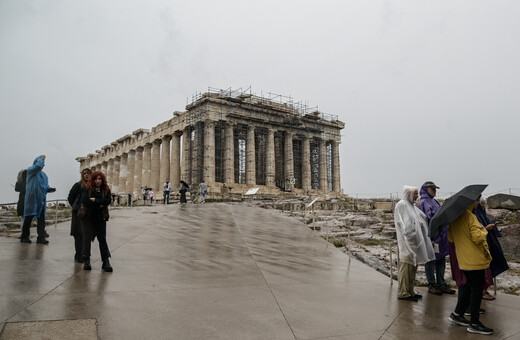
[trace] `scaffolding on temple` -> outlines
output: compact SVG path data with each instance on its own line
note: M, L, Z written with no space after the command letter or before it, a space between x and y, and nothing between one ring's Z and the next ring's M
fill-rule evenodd
M306 161L311 164L311 189L320 190L320 177L323 170L320 166L320 142L316 139L311 139L309 159L304 161L302 137L297 132L308 127L301 126L304 116L330 121L338 120L338 116L320 112L317 107L309 106L305 101L294 101L292 97L266 92L259 95L253 93L251 87L244 89L220 89L209 87L206 93L196 92L186 107L186 126L190 127L191 151L186 161L190 163L191 175L188 181L196 184L203 180L204 148L211 147L205 144L205 125L210 120L216 120L214 134L215 164L215 182L225 182L226 154L230 147L225 145L226 124L230 117L241 117L241 122L233 125L233 154L234 183L247 184L248 172L254 172L255 184L266 185L268 171L266 167L268 139L268 129L259 126L251 133L250 128L260 123L253 110L264 109L280 110L287 113L282 125L287 131L274 131L274 181L277 188L288 191L292 188L302 189L302 167ZM332 146L329 141L326 145L326 161L327 189L332 192L333 186L332 169L334 161L332 155ZM314 132L324 140L340 140L339 131L335 134L323 129ZM206 96L231 103L230 105L211 105L210 101L205 101ZM292 156L288 154L286 133L294 133L292 140ZM295 161L289 172L284 161L289 155ZM248 164L248 152L254 146L254 164ZM252 109L244 110L237 104L249 104Z

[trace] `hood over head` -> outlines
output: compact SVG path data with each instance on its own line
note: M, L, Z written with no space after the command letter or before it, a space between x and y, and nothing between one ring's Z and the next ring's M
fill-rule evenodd
M404 185L403 188L403 198L410 202L410 203L414 203L414 198L413 200L414 192L419 190L417 189L419 188L412 186Z

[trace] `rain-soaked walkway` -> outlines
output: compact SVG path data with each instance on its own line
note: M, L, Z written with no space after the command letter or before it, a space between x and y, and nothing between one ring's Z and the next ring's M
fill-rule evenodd
M113 210L108 226L108 241L112 254L113 273L102 273L96 240L93 249L93 271L83 271L81 265L73 263L73 242L67 223L49 227L50 245L22 244L14 237L0 239L0 317L1 339L37 339L39 335L54 339L259 339L456 339L484 337L467 333L464 327L450 325L447 317L456 303L456 296L435 296L424 293L424 298L418 302L399 301L396 297L396 284L391 285L388 278L336 249L302 224L276 211L222 204L176 205ZM495 301L483 303L487 313L481 318L485 324L496 329L491 339L520 339L520 297L499 295Z

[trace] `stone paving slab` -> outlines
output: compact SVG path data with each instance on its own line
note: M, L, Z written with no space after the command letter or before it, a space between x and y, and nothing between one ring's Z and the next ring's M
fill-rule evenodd
M390 285L390 279L338 250L301 223L274 210L219 204L154 206L113 209L107 229L109 246L112 253L113 274L102 272L97 242L92 247L92 271L83 271L81 265L73 262L73 242L67 222L49 227L50 245L22 244L14 237L0 238L0 326L2 339L12 338L17 325L27 337L42 332L42 325L64 321L62 328L74 327L70 320L95 320L98 339L400 339L408 338L435 339L455 339L476 338L461 327L451 325L447 319L456 304L456 296L433 296L418 288L425 295L420 302L397 301L397 283ZM481 321L497 330L489 339L520 339L520 297L499 294L494 302L486 301L482 304L487 311ZM52 339L69 339L54 333Z

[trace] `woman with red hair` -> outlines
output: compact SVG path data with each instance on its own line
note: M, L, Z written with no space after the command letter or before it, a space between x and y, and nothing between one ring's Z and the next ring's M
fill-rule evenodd
M109 259L111 256L106 239L106 222L108 219L108 207L111 202L111 193L105 175L99 171L94 171L87 182L87 189L82 198L82 203L87 207L87 211L82 223L84 235L83 251L84 257L83 270L92 270L90 262L91 248L91 244L97 236L101 255L102 263L102 269L107 272L114 271L110 264Z

